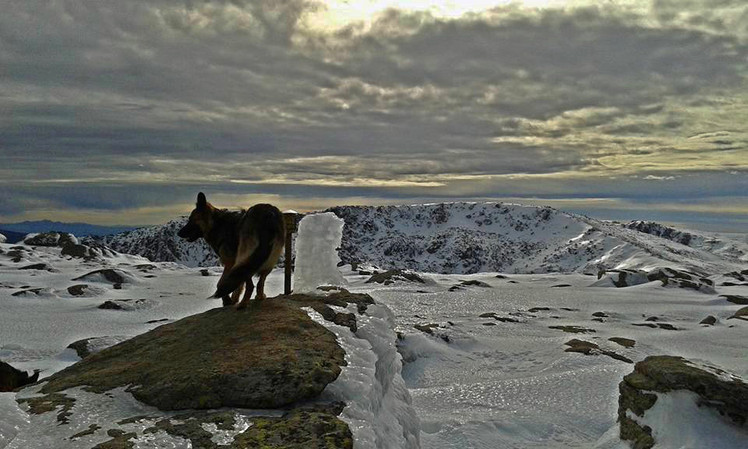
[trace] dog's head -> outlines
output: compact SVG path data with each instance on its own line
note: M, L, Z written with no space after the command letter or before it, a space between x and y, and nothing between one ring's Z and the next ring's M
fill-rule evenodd
M207 202L205 195L201 192L197 196L196 208L191 213L187 224L178 232L178 236L185 239L189 242L193 242L206 235L212 225L212 218L213 206Z

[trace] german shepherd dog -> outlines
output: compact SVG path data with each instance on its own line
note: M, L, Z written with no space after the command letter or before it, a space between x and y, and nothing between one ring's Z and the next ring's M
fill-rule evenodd
M192 242L202 237L216 253L225 268L212 298L222 298L224 306L236 305L237 310L246 307L254 289L252 277L259 273L256 300L265 300L264 285L267 276L276 264L285 244L285 230L283 214L275 207L269 204L257 204L247 210L235 211L219 209L208 203L204 194L200 192L197 197L196 207L191 213L187 224L178 232L178 236ZM241 302L237 302L245 284L246 290Z

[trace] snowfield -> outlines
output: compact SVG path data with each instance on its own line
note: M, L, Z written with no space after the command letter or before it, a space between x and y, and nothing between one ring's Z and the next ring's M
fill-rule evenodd
M746 240L690 233L688 238L648 226L626 226L575 217L549 209L489 206L519 219L522 212L548 224L543 238L532 226L522 231L532 269L543 273L523 273L522 259L499 259L505 269L468 274L440 274L441 266L430 265L440 251L403 259L399 269L414 261L440 269L418 271L424 283L397 278L389 284L367 282L377 260L353 268L349 263L339 268L350 291L371 294L379 304L355 335L347 328L327 323L347 353L349 365L325 393L348 402L342 417L354 431L356 448L569 448L626 448L617 433L618 384L637 362L651 355L677 355L748 377L748 321L729 318L743 306L729 301L723 295L748 296L748 285L727 272L746 269ZM60 255L60 248L4 244L0 245L0 359L24 370L40 369L43 378L80 359L68 344L89 337L110 337L101 344L140 334L158 325L219 306L219 300L208 300L222 269L213 266L206 271L170 262L152 262L139 256L117 255L89 261ZM704 407L696 407L692 396L674 392L640 419L659 428L658 448L702 447L741 448L748 446L748 432L728 426L723 418ZM621 269L667 267L691 270L709 278L713 290L684 288L642 278L639 284L617 289L613 282L598 282L597 271L601 266ZM33 447L25 444L29 420L15 401L15 393L0 393L0 448ZM456 241L470 205L448 208L448 227L423 236L439 240L449 228L445 249ZM384 254L386 234L379 225L379 218L357 217L359 223L372 222L380 229L367 234L376 238L360 247L365 255ZM120 271L126 281L117 286L102 275L72 280L103 267ZM140 441L137 447L188 447L186 442L159 435L157 441ZM282 292L282 269L269 276L266 291L270 298ZM406 218L387 229L405 236L422 233L421 225L401 226ZM588 354L567 351L575 339L596 345ZM459 260L446 261L471 272L489 268L483 258L479 267ZM348 232L350 220L346 219L341 256L352 253ZM134 306L117 309L98 309L106 300ZM67 288L86 283L81 296L74 296ZM717 320L713 326L699 323L710 314ZM471 212L487 214L485 205L475 205ZM399 209L411 220L413 209ZM673 420L674 410L685 415ZM519 233L506 236L517 241ZM394 268L390 262L379 267Z

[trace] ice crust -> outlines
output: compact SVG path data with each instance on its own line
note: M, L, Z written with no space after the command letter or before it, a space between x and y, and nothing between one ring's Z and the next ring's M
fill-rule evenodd
M337 266L340 261L337 251L341 241L344 221L331 212L307 215L300 221L296 243L296 256L293 283L293 290L297 293L313 293L318 286L325 285L344 286L346 282Z
M410 394L401 375L402 359L395 346L394 316L386 306L370 305L364 315L357 315L357 331L354 335L348 327L336 325L324 320L320 314L311 309L306 310L312 318L335 333L339 343L346 352L346 365L337 379L326 387L322 398L348 403L340 416L349 426L354 435L354 449L419 449L420 422L412 407ZM351 306L346 312L355 312L355 306Z

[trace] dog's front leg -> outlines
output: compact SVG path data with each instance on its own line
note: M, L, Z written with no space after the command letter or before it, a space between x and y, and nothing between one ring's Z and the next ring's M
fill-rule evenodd
M243 309L247 307L250 298L254 290L254 285L250 277L246 282L246 290L244 295L241 301L236 306L237 309Z
M233 292L230 296L228 295L222 297L222 306L228 306L236 303L238 298L241 293L241 289L238 289L239 293ZM224 270L219 281L219 285L222 280L226 277L233 266L233 263L226 262L224 265Z

